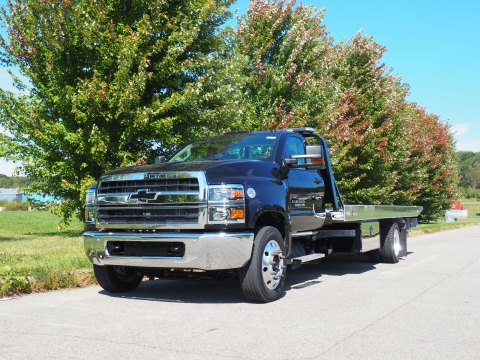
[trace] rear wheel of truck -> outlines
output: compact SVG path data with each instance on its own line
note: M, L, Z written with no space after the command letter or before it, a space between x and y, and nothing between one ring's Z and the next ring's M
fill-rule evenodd
M95 276L100 286L105 290L111 292L126 292L135 290L139 285L144 277L138 274L134 269L128 267L118 266L100 266L94 264L93 267Z
M285 247L282 235L273 227L267 226L256 229L252 257L246 266L239 271L240 281L245 297L252 301L265 303L277 300L282 294L286 276L286 266Z
M399 228L397 223L390 223L382 229L382 237L384 238L383 253L383 261L386 263L398 263L400 255L401 248L400 237L400 233Z

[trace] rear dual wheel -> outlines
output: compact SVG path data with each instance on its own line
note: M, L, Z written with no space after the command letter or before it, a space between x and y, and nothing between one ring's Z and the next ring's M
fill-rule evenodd
M399 256L401 248L400 239L400 233L399 228L397 223L392 223L385 231L385 240L383 248L383 261L386 263L399 263Z
M256 229L252 255L251 259L245 267L240 270L240 281L244 295L251 301L260 302L270 302L278 299L282 294L286 276L286 268L285 247L282 235L273 227L267 226Z
M378 249L367 252L368 257L370 262L375 263L398 263L399 261L401 249L400 235L400 231L397 223L388 223L383 225L381 231L381 241L383 244L382 251Z

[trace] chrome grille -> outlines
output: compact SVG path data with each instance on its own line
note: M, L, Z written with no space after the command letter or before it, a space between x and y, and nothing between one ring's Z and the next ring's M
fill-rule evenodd
M105 209L99 208L97 212L99 224L123 224L146 225L161 225L184 224L197 224L199 211L198 207L192 208L178 208L178 204L176 208L171 207L153 208L154 207L144 208L130 208L126 207L113 209Z
M205 195L206 181L204 173L200 171L196 172L160 172L146 171L144 172L132 172L113 174L107 174L101 177L97 189L97 202L95 210L96 227L106 229L155 229L159 228L176 229L201 229L206 222L206 209L207 203Z
M197 178L174 178L172 179L148 179L132 180L106 181L100 182L98 189L98 194L111 194L132 193L136 193L140 190L146 189L150 192L185 192L187 193L192 192L199 193L199 183Z

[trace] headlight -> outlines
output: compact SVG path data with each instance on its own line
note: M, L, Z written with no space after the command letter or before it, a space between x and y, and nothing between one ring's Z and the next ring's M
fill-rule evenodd
M86 205L93 205L95 202L95 197L96 187L91 187L87 190L86 197Z
M209 190L209 201L222 202L233 200L243 200L243 188L221 187L211 187Z
M95 196L96 190L96 185L92 185L87 191L86 196L86 200L85 219L86 223L93 223L95 219L94 218L94 212L92 208L91 209L91 205L94 205L96 198L96 194Z
M209 185L208 198L209 223L215 223L219 222L226 223L245 223L245 202L243 189L243 185L230 184L225 185Z

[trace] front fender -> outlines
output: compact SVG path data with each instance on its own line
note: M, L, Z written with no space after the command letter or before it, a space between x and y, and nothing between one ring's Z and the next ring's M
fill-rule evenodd
M287 201L287 187L285 183L281 181L267 180L269 181L259 181L252 180L244 182L246 205L246 227L253 228L259 216L266 212L276 212L281 214L285 220L289 221L290 217L288 212Z

